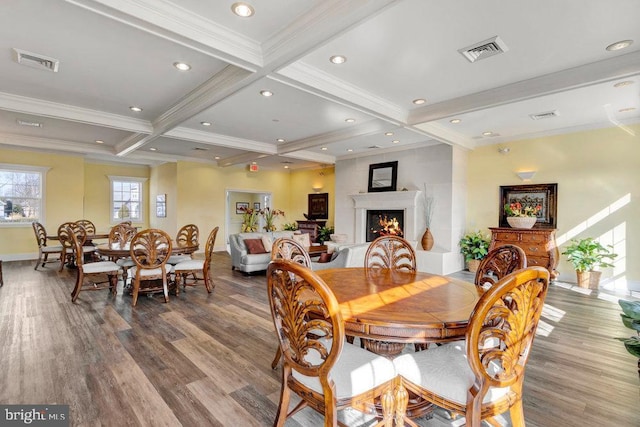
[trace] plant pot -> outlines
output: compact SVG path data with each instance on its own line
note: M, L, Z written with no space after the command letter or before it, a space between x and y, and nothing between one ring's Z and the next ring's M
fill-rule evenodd
M521 228L528 229L532 228L535 224L537 219L536 217L507 217L507 221L509 225L513 228Z
M590 271L578 272L577 270L577 282L579 287L587 289L598 289L601 275L602 271Z
M431 250L434 244L434 241L432 233L431 233L429 228L426 228L421 240L421 245L423 250L427 251Z
M481 260L478 260L475 259L467 261L467 267L469 271L470 272L475 273L479 267Z

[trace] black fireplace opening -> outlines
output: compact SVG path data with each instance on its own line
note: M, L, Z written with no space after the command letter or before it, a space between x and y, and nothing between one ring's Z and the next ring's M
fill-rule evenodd
M366 225L367 234L366 241L370 242L381 236L388 235L395 235L403 238L404 230L404 210L367 210Z

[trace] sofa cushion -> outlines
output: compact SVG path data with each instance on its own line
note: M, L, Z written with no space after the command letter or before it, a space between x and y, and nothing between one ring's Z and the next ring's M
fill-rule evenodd
M244 239L244 242L247 248L248 253L251 254L259 254L268 252L266 251L261 238L256 238L258 239Z
M249 266L264 266L263 270L267 270L266 269L271 260L271 253L264 253L260 254L250 254L243 256L241 260L242 264Z
M306 248L310 247L311 244L310 239L310 235L307 233L304 233L300 234L294 234L293 236L293 240L300 244L302 246Z
M265 251L270 252L271 252L272 248L273 242L270 236L264 235L261 237L262 241Z
M319 258L317 262L322 263L326 263L332 260L332 254L326 253L322 253Z

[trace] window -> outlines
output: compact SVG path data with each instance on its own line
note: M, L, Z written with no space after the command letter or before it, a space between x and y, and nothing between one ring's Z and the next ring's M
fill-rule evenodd
M143 184L147 178L126 177L116 176L109 176L111 183L111 210L110 217L112 223L117 223L125 220L129 220L135 222L143 222Z
M43 200L45 177L48 168L18 165L0 164L0 225L20 225L29 224L34 221L43 222L44 210L44 200Z

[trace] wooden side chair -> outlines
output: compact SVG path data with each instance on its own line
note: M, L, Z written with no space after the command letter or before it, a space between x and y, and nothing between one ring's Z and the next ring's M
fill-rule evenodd
M499 280L517 270L527 267L527 260L525 252L519 247L514 245L504 245L490 251L487 255L481 262L475 276L475 285L484 289L491 287Z
M96 228L93 222L89 220L84 219L80 219L82 220L74 221L79 225L80 225L85 228L86 233L89 235L95 235L96 231Z
M171 238L166 232L156 229L147 229L139 232L134 236L130 244L130 255L136 264L131 268L132 286L132 305L136 307L139 292L141 292L141 282L147 282L147 286L142 289L143 292L152 292L163 291L165 303L169 301L168 290L168 277L166 264L172 250L172 243Z
M82 246L83 254L90 260L98 260L97 257L96 247L92 245L85 245L86 239L86 229L81 225L76 222L65 222L58 227L58 234L59 238L65 232L66 228L70 228L72 230ZM74 263L75 258L74 249L70 240L64 240L60 239L62 246L62 251L60 259L60 266L59 271L62 271L66 262Z
M399 356L393 362L407 389L424 400L425 406L431 403L466 417L466 426L479 427L484 419L492 425L499 425L493 417L509 410L513 427L525 425L522 404L522 397L525 369L547 292L549 277L548 269L536 266L519 270L504 277L485 292L478 302L470 317L465 341L450 343L424 351Z
M175 246L179 248L182 247L193 247L199 245L199 228L194 224L187 224L179 229L175 241ZM168 264L175 265L181 262L191 260L193 257L189 254L182 254L176 250L174 254L168 259Z
M38 246L39 252L38 259L33 270L37 270L39 265L43 267L48 263L56 262L60 262L60 260L63 256L63 248L61 244L47 246L47 235L45 227L40 222L33 222L32 225ZM53 254L57 254L58 258L49 260L48 257Z
M72 247L75 256L76 268L77 273L75 286L71 293L72 299L72 303L76 301L79 295L82 290L99 290L109 288L112 294L116 296L118 275L122 270L117 264L111 261L103 261L88 263L84 262L83 248L81 241L72 228L67 227L58 234L62 243L66 246L67 244ZM104 277L105 275L107 279L100 282L93 281L85 283L86 278Z
M392 268L412 271L416 271L416 257L414 249L408 241L398 236L389 235L379 237L371 243L365 255L365 268Z
M210 276L210 271L215 242L219 228L216 226L209 234L205 247L205 260L195 259L190 259L179 263L174 266L172 270L175 274L176 290L177 294L181 282L184 289L187 286L194 286L200 278L197 275L201 275L208 293L211 293L215 285L213 283ZM193 274L193 279L188 279L189 274Z
M304 267L311 268L311 261L308 253L303 246L303 244L297 240L290 238L279 238L272 244L271 255L272 260L282 259L292 261L304 266ZM276 368L282 356L282 352L279 346L272 362L272 369Z
M283 357L283 373L280 400L274 426L283 426L286 419L308 405L325 416L324 426L337 426L337 411L350 406L368 413L375 413L375 400L388 391L396 376L392 361L348 343L344 339L344 325L337 300L329 288L312 270L292 261L277 259L270 263L267 272L267 289L272 316ZM289 412L289 406L293 392L302 400ZM325 334L320 337L311 332L320 329ZM316 316L315 313L322 313L322 317Z
M137 232L137 229L126 223L120 223L111 228L109 235L108 241L109 247L126 248L130 247L131 241ZM136 264L130 256L125 258L112 259L116 264L123 268L123 281L126 285L128 278L127 270Z

